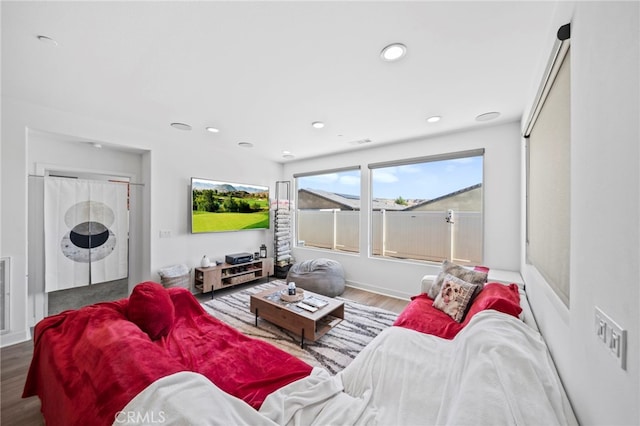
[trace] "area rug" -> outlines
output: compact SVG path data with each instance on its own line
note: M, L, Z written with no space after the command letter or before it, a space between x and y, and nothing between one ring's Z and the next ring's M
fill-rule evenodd
M339 297L337 298L345 303L345 319L339 324L315 342L305 341L304 348L300 348L300 337L263 319L258 318L258 327L255 327L255 315L249 311L250 295L275 286L284 282L277 280L222 296L202 304L205 310L213 316L238 329L246 335L266 341L298 357L313 366L322 367L334 374L344 369L367 344L384 329L391 326L398 314L382 309L366 305Z

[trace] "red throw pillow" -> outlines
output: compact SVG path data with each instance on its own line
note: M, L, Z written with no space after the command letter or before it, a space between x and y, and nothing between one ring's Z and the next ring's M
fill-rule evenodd
M474 267L475 272L476 271L481 272L488 274L490 270L488 267L480 265L478 265Z
M477 313L483 310L491 309L517 317L522 311L520 304L520 298L518 286L514 284L505 285L500 283L487 283L473 301L468 311L464 322L466 323Z
M163 286L154 282L145 282L135 286L129 299L128 310L127 317L149 336L152 340L156 340L167 335L171 329L173 325L175 317L175 308L169 294Z
M447 339L452 339L463 327L463 325L455 321L448 315L440 310L433 307L433 300L429 298L426 294L423 293L411 299L412 300L397 318L393 325L410 329L424 333L433 335Z

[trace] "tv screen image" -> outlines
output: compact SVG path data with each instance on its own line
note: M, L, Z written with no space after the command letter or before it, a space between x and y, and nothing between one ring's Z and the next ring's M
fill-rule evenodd
M258 229L268 229L270 221L269 210L269 187L257 185L195 178L191 178L192 206L191 233L221 232Z

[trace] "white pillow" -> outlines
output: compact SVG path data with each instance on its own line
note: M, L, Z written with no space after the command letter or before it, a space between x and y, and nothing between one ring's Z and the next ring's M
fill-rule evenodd
M437 275L425 275L422 277L421 284L421 293L429 293L430 290L437 277Z

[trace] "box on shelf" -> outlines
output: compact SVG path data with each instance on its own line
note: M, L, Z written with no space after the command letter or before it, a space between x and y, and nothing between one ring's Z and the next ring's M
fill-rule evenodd
M245 274L229 278L228 281L231 284L237 284L253 280L257 277L256 276L255 272Z

